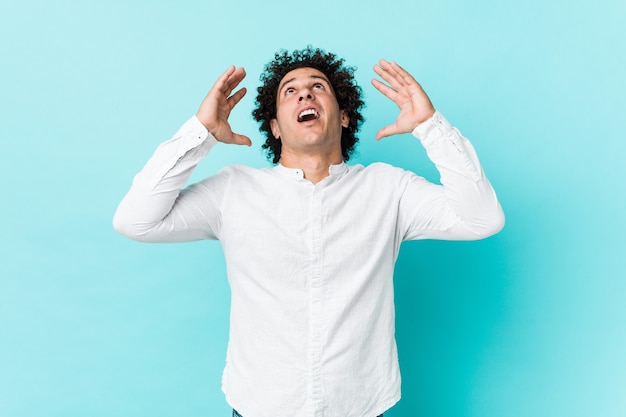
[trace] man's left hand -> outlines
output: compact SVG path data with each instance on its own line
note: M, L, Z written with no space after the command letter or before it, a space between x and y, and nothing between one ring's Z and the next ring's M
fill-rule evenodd
M374 71L390 85L388 85L376 79L372 79L373 86L383 94L394 102L400 108L400 113L394 124L383 127L379 130L376 136L377 140L392 135L411 132L420 124L432 117L435 112L435 110L429 98L418 82L405 70L395 62L391 62L381 59L378 65L374 65Z

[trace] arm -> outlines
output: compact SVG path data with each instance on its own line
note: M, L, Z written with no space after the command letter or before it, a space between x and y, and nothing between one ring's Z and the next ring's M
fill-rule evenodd
M420 139L426 150L429 157L435 164L440 174L441 185L433 184L412 174L407 177L403 183L401 206L401 212L405 217L405 240L425 238L455 240L474 240L488 237L500 231L504 224L504 215L495 193L481 166L473 146L459 131L451 126L441 113L437 112L431 118L413 130L413 134Z
M137 240L151 242L170 242L196 240L206 238L216 238L219 216L217 210L219 203L217 195L224 182L223 177L219 175L202 183L181 191L193 170L217 142L251 145L250 138L233 132L228 122L230 112L246 93L244 88L230 95L245 76L243 68L230 67L217 81L203 101L196 115L187 121L170 140L160 145L145 166L135 177L130 189L119 205L113 220L115 230L127 237Z
M399 65L382 60L375 70L389 85L376 80L371 81L378 90L397 104L401 111L394 124L382 128L377 135L377 139L396 134L411 132L422 141L429 157L440 173L442 185L435 185L411 173L407 173L401 179L401 194L400 221L403 226L403 240L428 238L456 240L469 240L485 238L498 232L504 226L504 215L495 193L484 173L474 149L468 140L462 136L458 130L453 128L441 114L435 110L429 98L416 80Z

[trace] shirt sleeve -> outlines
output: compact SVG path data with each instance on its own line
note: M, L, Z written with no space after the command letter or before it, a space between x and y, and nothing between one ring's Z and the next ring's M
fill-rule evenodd
M134 178L131 187L119 205L114 216L113 225L116 231L132 239L147 242L177 242L216 238L216 230L219 226L219 186L222 182L218 174L213 182L217 193L210 195L198 192L196 185L182 190L192 171L217 142L195 115L180 128L172 138L159 146L143 168Z
M421 124L413 131L413 135L420 139L430 159L436 166L440 174L441 185L431 183L416 175L405 171L401 178L400 223L403 228L402 232L403 240L427 239L472 240L485 238L499 232L504 225L504 214L495 192L485 174L472 145L457 129L452 127L442 114L436 111L432 118Z

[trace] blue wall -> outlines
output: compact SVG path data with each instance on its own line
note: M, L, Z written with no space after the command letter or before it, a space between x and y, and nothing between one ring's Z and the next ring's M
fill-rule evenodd
M299 48L312 44L338 53L355 66L368 103L358 162L386 161L438 180L418 141L406 136L373 141L376 130L396 118L396 108L369 85L372 65L381 57L399 61L421 82L437 107L472 140L505 208L508 224L499 235L481 242L409 242L403 246L397 269L397 334L403 378L403 399L388 415L511 417L560 416L623 417L626 413L626 264L624 183L626 148L624 137L626 7L622 1L411 1L223 2L193 1L26 1L0 2L0 177L2 182L0 270L0 417L227 416L229 411L219 390L228 330L228 292L220 246L215 241L162 246L134 243L114 234L110 218L133 177L159 142L168 138L194 112L217 76L230 64L247 67L245 86L253 93L262 67L278 48ZM254 94L248 95L231 116L234 127L256 139L253 148L219 146L193 176L197 180L232 162L265 166L256 125L249 117Z

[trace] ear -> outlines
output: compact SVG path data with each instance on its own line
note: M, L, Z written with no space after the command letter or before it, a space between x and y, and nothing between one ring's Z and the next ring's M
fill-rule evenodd
M281 134L280 133L280 129L276 118L270 120L270 125L273 136L277 139L280 139Z
M342 127L347 128L349 125L350 120L348 114L349 113L345 110L341 110L341 123Z

